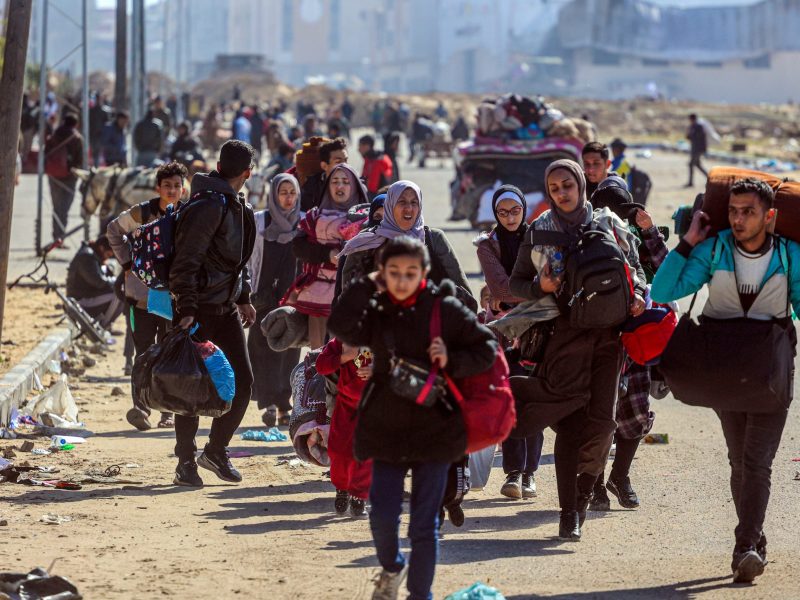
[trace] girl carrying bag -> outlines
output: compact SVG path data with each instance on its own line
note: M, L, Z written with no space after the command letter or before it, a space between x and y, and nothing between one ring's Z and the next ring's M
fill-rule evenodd
M716 410L758 413L769 413L787 409L792 399L796 333L791 317L766 321L745 318L717 319L701 316L698 323L691 319L691 312L698 294L694 294L688 313L682 316L662 356L659 368L675 398L689 405L712 408ZM789 284L791 267L785 242L775 240L782 264L786 266L787 289ZM787 290L786 314L790 314L790 289Z

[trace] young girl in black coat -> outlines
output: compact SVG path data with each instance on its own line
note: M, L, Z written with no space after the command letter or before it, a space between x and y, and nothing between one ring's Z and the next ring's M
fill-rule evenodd
M385 244L378 261L379 270L351 285L336 304L328 324L333 335L350 345L371 347L374 359L373 375L362 396L355 438L355 456L360 460L373 459L373 477L370 492L370 523L379 562L383 568L373 598L394 599L407 572L409 599L426 600L430 598L437 552L439 512L450 464L463 456L466 448L466 436L462 417L455 401L449 393L442 394L432 406L423 406L403 396L398 389L397 360L411 361L429 371L435 363L456 379L480 373L492 366L497 348L495 336L452 294L452 285L445 281L439 289L428 281L429 257L424 243L401 235ZM409 468L412 474L411 520L409 530L413 560L407 570L405 557L399 552L399 521L402 508L403 484ZM441 336L430 339L430 323L436 302L440 305Z

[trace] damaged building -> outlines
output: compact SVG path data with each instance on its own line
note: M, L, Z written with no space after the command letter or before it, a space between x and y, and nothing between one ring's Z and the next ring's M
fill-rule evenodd
M760 2L720 7L677 7L646 0L573 0L560 12L557 33L559 49L564 61L568 93L588 97L618 99L646 95L703 101L751 102L772 102L800 101L800 79L797 68L800 58L800 0L764 0Z

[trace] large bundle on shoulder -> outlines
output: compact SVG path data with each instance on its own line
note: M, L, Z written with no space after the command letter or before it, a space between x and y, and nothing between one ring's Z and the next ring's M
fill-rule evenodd
M715 167L710 170L702 209L709 217L713 235L730 227L728 219L728 206L731 186L737 181L747 178L755 178L765 181L775 192L775 201L774 206L777 210L776 234L800 243L800 182L762 172L734 167Z
M318 373L315 364L321 351L315 350L308 353L302 362L295 367L290 376L293 393L293 405L289 427L289 431L293 446L299 457L306 462L320 466L330 466L330 461L327 448L330 423L327 404L325 377Z

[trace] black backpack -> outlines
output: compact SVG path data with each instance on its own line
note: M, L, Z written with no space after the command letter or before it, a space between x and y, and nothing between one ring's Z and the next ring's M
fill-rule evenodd
M577 238L564 233L545 231L533 231L532 244L566 247L564 266L564 283L555 295L563 314L569 314L570 324L576 328L609 328L621 325L629 315L633 297L633 288L630 268L615 236L599 229L593 221Z
M629 176L630 192L633 198L634 202L642 205L646 205L647 199L651 190L652 186L651 178L644 172L635 167L632 167Z

